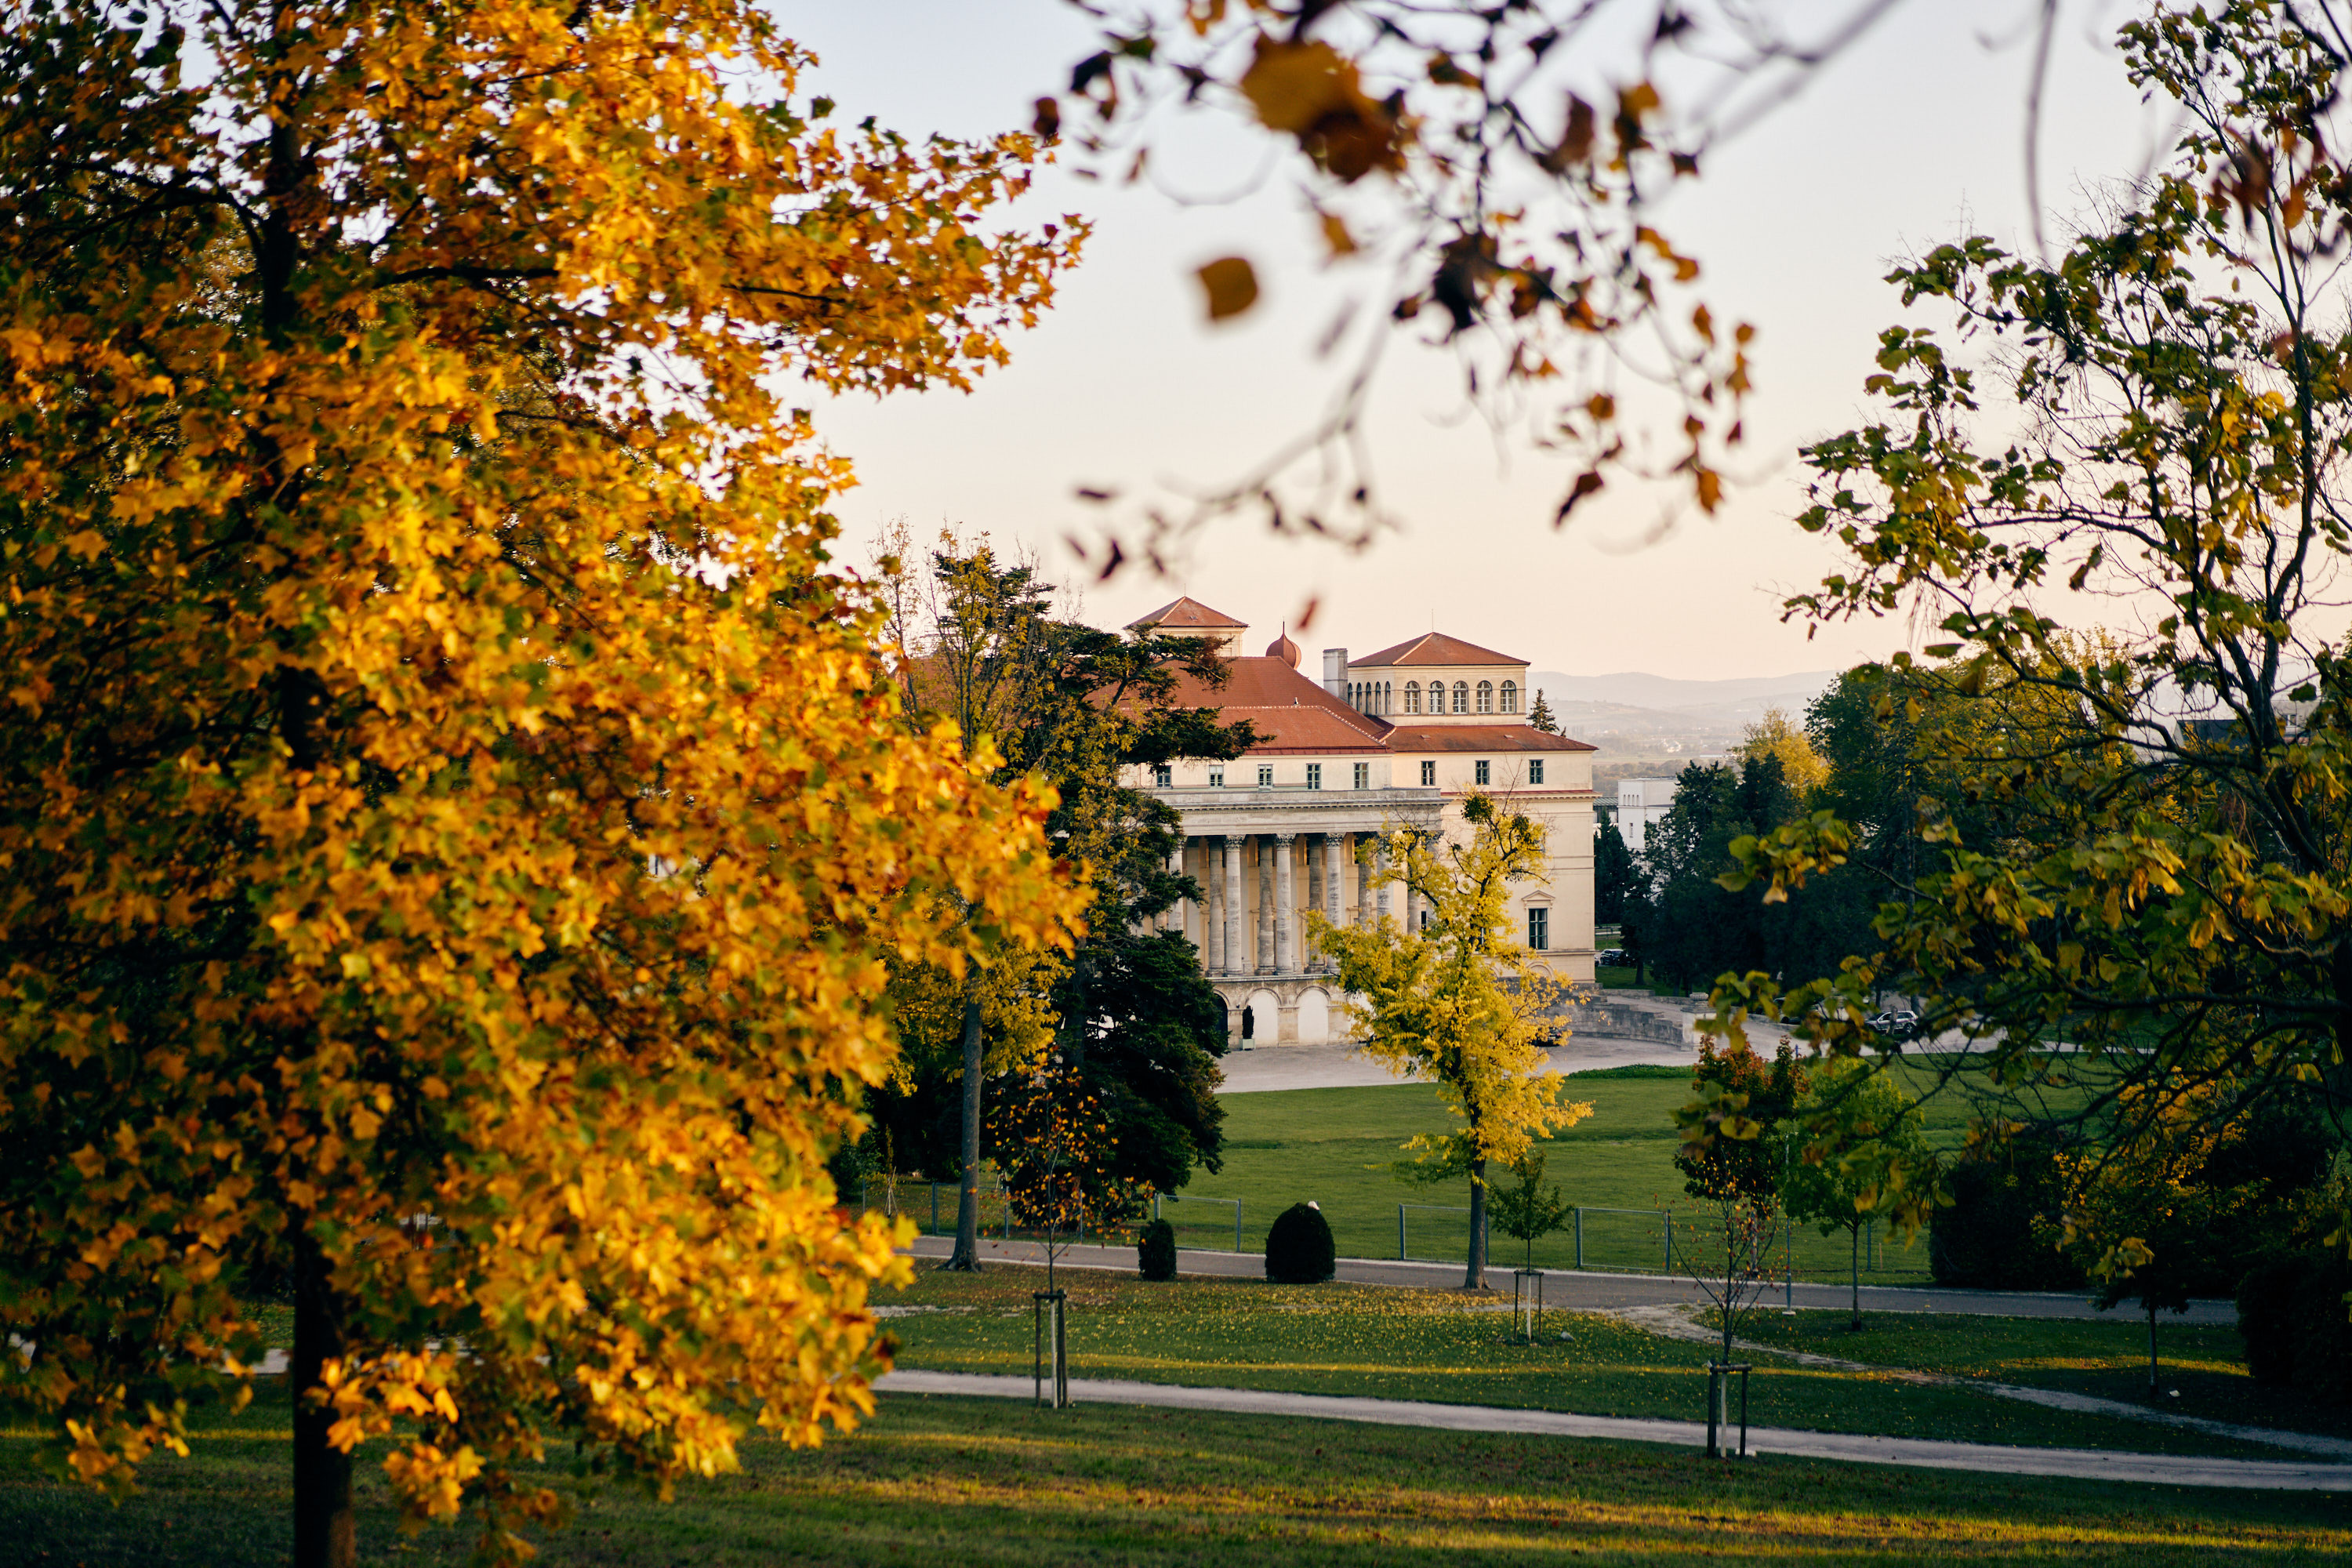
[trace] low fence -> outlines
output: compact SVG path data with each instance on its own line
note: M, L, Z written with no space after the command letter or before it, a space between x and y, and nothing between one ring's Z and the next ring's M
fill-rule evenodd
M1487 1253L1492 1266L1512 1268L1529 1258L1540 1268L1636 1274L1679 1273L1684 1264L1675 1256L1677 1220L1674 1210L1579 1206L1561 1231L1538 1240L1532 1248L1494 1231L1489 1215ZM1169 1222L1180 1249L1242 1253L1259 1251L1263 1237L1251 1232L1244 1199L1187 1193L1154 1194L1150 1217ZM911 1219L920 1235L954 1235L961 1188L955 1183L877 1179L860 1184L859 1208ZM1466 1257L1470 1210L1464 1206L1397 1204L1392 1257L1406 1261L1457 1261ZM1852 1257L1852 1243L1843 1231L1828 1237L1782 1219L1772 1240L1774 1279L1790 1271L1810 1279L1842 1278ZM979 1190L981 1234L1011 1238L1028 1233L1015 1226L1001 1181L991 1173ZM1328 1211L1341 1256L1387 1256L1362 1215ZM1865 1226L1859 1253L1864 1274L1920 1274L1925 1260L1906 1268L1892 1264L1873 1224ZM1088 1227L1069 1237L1075 1241L1131 1246L1132 1230L1122 1226L1106 1236ZM1698 1246L1706 1216L1696 1211L1681 1216L1682 1246Z

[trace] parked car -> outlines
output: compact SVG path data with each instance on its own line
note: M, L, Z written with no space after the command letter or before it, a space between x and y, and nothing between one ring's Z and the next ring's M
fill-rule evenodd
M1634 958L1626 949L1620 947L1604 950L1596 955L1596 965L1609 967L1634 967Z
M1911 1039L1919 1033L1920 1020L1916 1013L1909 1010L1890 1010L1873 1016L1866 1022L1874 1032L1900 1039Z

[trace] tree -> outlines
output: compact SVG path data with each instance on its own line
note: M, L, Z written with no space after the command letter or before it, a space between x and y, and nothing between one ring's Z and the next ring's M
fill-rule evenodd
M968 745L1000 752L999 777L1033 776L1056 792L1047 837L1065 860L1087 868L1093 900L1087 928L1066 960L1044 967L1010 954L1014 970L994 983L971 971L956 1052L929 1052L928 1071L902 1077L888 1091L883 1123L933 1130L924 1147L932 1168L961 1171L957 1248L950 1268L977 1268L978 1168L986 1079L1034 1064L1034 1040L996 1026L990 1009L1013 995L1051 1030L1053 1050L1099 1095L1116 1158L1107 1175L1167 1191L1181 1185L1196 1163L1219 1168L1222 1113L1213 1097L1224 1040L1222 1006L1185 938L1149 929L1155 917L1200 889L1168 866L1181 841L1181 817L1162 798L1120 783L1122 770L1188 757L1237 756L1255 739L1247 723L1223 725L1213 710L1183 707L1176 699L1184 675L1214 690L1227 677L1215 647L1196 638L1108 634L1055 613L1054 592L1032 560L1002 561L988 542L945 538L923 572L907 567L909 542L903 530L885 536L883 580L892 605L893 664L913 729L950 717ZM906 972L901 991L938 990L938 976ZM961 1137L950 1146L937 1134L951 1119Z
M1674 1162L1685 1177L1685 1193L1713 1209L1717 1226L1712 1236L1687 1226L1678 1242L1686 1269L1716 1306L1721 1335L1721 1361L1730 1362L1737 1324L1767 1283L1781 1186L1789 1162L1788 1140L1782 1132L1808 1088L1807 1075L1784 1040L1769 1065L1755 1053L1736 1018L1703 1039L1694 1072L1694 1100L1674 1113L1684 1138Z
M1782 1204L1792 1219L1816 1224L1825 1237L1842 1228L1849 1234L1852 1329L1858 1333L1864 1326L1859 1302L1860 1242L1864 1226L1883 1217L1898 1235L1915 1236L1934 1200L1935 1163L1927 1147L1917 1106L1884 1069L1858 1058L1832 1058L1811 1069L1808 1093L1794 1114L1804 1129L1798 1159L1785 1166L1780 1184Z
M547 1436L656 1485L730 1468L748 1423L806 1443L871 1407L866 1379L885 1363L866 1292L905 1276L891 1225L842 1219L825 1162L860 1127L847 1090L889 1071L886 956L956 968L981 949L1048 947L1077 913L1044 837L1046 794L902 725L866 655L879 616L826 562L827 499L848 477L789 401L856 389L969 384L1043 306L1077 235L995 227L989 210L1027 184L1032 140L912 145L883 131L834 132L793 85L805 58L759 10L717 0L668 7L218 5L142 12L64 1L10 9L0 33L0 1396L55 1430L75 1475L116 1487L204 1401L241 1401L261 1351L255 1293L283 1279L294 1302L295 1562L352 1562L352 1449L391 1435L387 1475L413 1521L478 1510L488 1555L558 1511L534 1468Z
M2335 259L2352 220L2341 163L2317 134L2340 90L2337 58L2286 6L2239 0L2203 11L2162 7L2119 35L2134 80L2177 106L2182 130L2170 162L2135 187L2112 191L2073 244L2048 261L2011 256L1980 237L1940 247L1893 273L1907 304L1927 301L1958 324L1969 358L1922 322L1888 329L1868 386L1887 416L1807 449L1817 480L1803 526L1839 541L1851 563L1790 609L1820 621L1918 604L1938 613L1955 704L1966 712L2025 704L2050 721L1976 751L1951 794L1921 804L1921 830L1933 847L1907 899L1879 910L1885 967L1908 973L2013 1084L2091 1066L2104 1076L2080 1114L2094 1121L2135 1092L2162 1100L2201 1083L2231 1086L2221 1117L2275 1097L2346 1109L2352 1002L2343 935L2352 913L2351 693L2327 588L2352 546L2345 490L2352 386L2343 374L2347 281ZM1752 845L1747 867L1783 892L1847 858L1834 822ZM2122 602L2148 608L2131 630L2070 643L2059 623ZM1857 1048L1853 1026L1835 1021L1817 1037L1839 1051Z
M1574 1209L1564 1199L1557 1184L1547 1192L1542 1185L1547 1159L1541 1151L1532 1148L1507 1166L1517 1184L1497 1186L1489 1201L1494 1226L1524 1244L1523 1267L1531 1268L1533 1241L1560 1230L1570 1220Z
M1596 830L1593 860L1596 923L1622 927L1630 912L1646 899L1647 886L1642 869L1612 821L1603 820Z
M1307 915L1309 937L1338 965L1338 984L1349 995L1364 1053L1401 1074L1421 1073L1437 1083L1458 1127L1412 1140L1416 1180L1471 1182L1471 1220L1465 1289L1486 1289L1486 1166L1518 1160L1534 1142L1591 1115L1591 1105L1561 1099L1564 1079L1549 1070L1540 1045L1556 1026L1545 1016L1559 989L1549 970L1515 940L1507 900L1510 884L1542 873L1544 836L1538 825L1475 792L1463 802L1468 842L1437 845L1407 829L1385 835L1388 877L1424 900L1430 915L1423 931L1409 933L1391 919L1364 926L1335 927L1318 910Z
M2178 1095L2159 1104L2137 1085L2126 1097L2126 1127L2108 1144L2059 1159L2069 1191L2064 1236L2066 1250L2098 1287L2095 1300L2102 1310L2137 1300L2147 1322L2149 1394L2161 1394L2157 1322L2159 1309L2182 1314L2200 1290L2226 1292L2233 1288L2248 1258L2236 1242L2260 1194L2251 1186L2216 1186L2207 1170L2231 1130L2213 1114L2216 1096L2201 1093Z
M1772 708L1756 723L1747 727L1739 755L1746 761L1778 760L1783 783L1801 805L1826 781L1827 764L1815 748L1806 730L1796 725L1783 710Z
M1537 688L1533 707L1529 710L1528 720L1529 726L1540 732L1557 735L1562 732L1557 720L1549 706L1547 695L1541 688Z
M1675 797L1665 816L1647 830L1644 853L1654 889L1642 925L1643 957L1674 984L1685 988L1724 971L1782 970L1777 939L1787 912L1750 894L1725 888L1719 879L1738 866L1731 846L1743 837L1764 832L1793 819L1799 807L1776 755L1743 759L1738 768L1692 763L1679 775Z

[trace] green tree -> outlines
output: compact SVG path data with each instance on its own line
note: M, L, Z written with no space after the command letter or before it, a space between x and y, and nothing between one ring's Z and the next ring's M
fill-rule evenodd
M1596 923L1622 928L1630 913L1645 900L1648 889L1641 866L1630 851L1613 821L1604 819L1596 830L1593 857L1594 898Z
M1547 1156L1539 1150L1532 1149L1507 1166L1515 1183L1495 1187L1489 1203L1493 1226L1523 1244L1523 1267L1532 1268L1532 1243L1566 1226L1573 1213L1573 1206L1567 1203L1559 1185L1543 1188Z
M1722 1361L1730 1361L1738 1321L1754 1303L1767 1279L1782 1182L1790 1161L1787 1127L1808 1087L1807 1074L1784 1039L1769 1064L1758 1056L1736 1025L1729 1031L1703 1038L1693 1076L1694 1100L1674 1112L1683 1140L1674 1163L1685 1178L1685 1191L1712 1211L1714 1230L1688 1225L1677 1228L1676 1243L1686 1270L1717 1308Z
M1541 732L1557 735L1562 732L1557 720L1549 706L1547 695L1542 689L1538 688L1528 716L1528 723L1534 729Z
M1673 805L1645 835L1644 857L1652 881L1652 897L1642 926L1643 957L1678 988L1705 982L1722 971L1780 970L1779 939L1787 913L1786 906L1769 906L1758 896L1727 889L1719 879L1738 866L1731 846L1745 837L1769 832L1795 817L1799 803L1786 783L1780 759L1768 752L1731 765L1692 763L1680 773Z
M1782 1205L1794 1220L1817 1225L1824 1236L1845 1230L1850 1239L1851 1327L1860 1332L1859 1278L1863 1231L1874 1221L1885 1220L1894 1234L1915 1236L1934 1202L1935 1163L1926 1142L1920 1109L1883 1068L1856 1058L1830 1058L1811 1070L1808 1090L1793 1114L1801 1128L1798 1158L1784 1168L1780 1185Z
M1508 1163L1523 1156L1532 1142L1591 1115L1591 1105L1563 1100L1564 1079L1549 1069L1542 1047L1558 984L1549 969L1516 940L1507 898L1511 884L1542 874L1543 829L1526 816L1502 811L1489 795L1472 794L1463 803L1468 841L1437 844L1406 829L1386 835L1387 877L1425 901L1428 925L1410 933L1391 919L1365 926L1334 926L1318 910L1306 917L1310 939L1337 963L1339 985L1350 995L1364 1054L1401 1074L1420 1074L1436 1082L1458 1126L1412 1140L1414 1180L1469 1180L1472 1211L1465 1289L1486 1289L1486 1172L1491 1162Z
M1122 783L1125 771L1187 757L1232 758L1252 742L1250 728L1174 700L1185 676L1214 690L1227 677L1214 647L1199 639L1105 632L1056 614L1054 591L1032 561L1002 559L987 542L946 539L921 568L908 568L910 541L902 529L884 538L896 674L911 729L950 720L969 751L988 750L1002 778L1029 777L1055 790L1047 837L1066 861L1086 868L1092 899L1086 932L1063 960L1042 967L1012 955L1008 973L967 972L954 1050L946 1049L942 1009L918 1002L940 991L939 975L903 970L895 987L903 1012L924 1012L928 1047L877 1097L879 1126L866 1151L873 1159L886 1132L893 1150L962 1176L955 1268L977 1267L978 1185L985 1080L1004 1071L1034 1071L1038 1018L1051 1030L1051 1047L1098 1100L1112 1151L1097 1163L1110 1192L1181 1187L1196 1164L1219 1168L1222 1114L1214 1095L1225 1038L1222 1005L1201 970L1197 952L1181 935L1150 930L1156 917L1200 889L1168 866L1181 839L1181 817L1161 797Z
M2012 256L1982 237L1940 247L1892 274L1907 304L1927 303L1961 329L1949 342L1925 321L1888 329L1868 386L1885 418L1807 449L1818 479L1803 526L1841 542L1851 563L1790 609L1822 621L1928 603L1939 609L1954 713L2036 719L2029 727L1983 722L1951 784L1918 802L1926 854L1906 900L1881 906L1882 961L1977 1039L2012 1084L2094 1068L2104 1079L2082 1113L2095 1119L2131 1089L2163 1099L2201 1083L2228 1083L2243 1102L2293 1096L2346 1108L2352 1001L2343 934L2352 921L2352 672L2329 640L2331 584L2352 548L2346 487L2352 390L2346 364L2347 183L2329 142L2315 136L2340 91L2338 62L2284 5L2238 0L2205 10L2162 6L2119 35L2133 80L2176 109L2182 130L2168 163L2108 204L2049 260ZM1748 868L1784 893L1851 857L1852 831L1833 821L1804 824L1748 847ZM2085 643L2058 625L2121 601L2154 607L2135 628ZM1859 1027L1834 1017L1812 1033L1838 1051L1858 1048ZM1762 1009L1768 989L1742 986L1724 1003Z

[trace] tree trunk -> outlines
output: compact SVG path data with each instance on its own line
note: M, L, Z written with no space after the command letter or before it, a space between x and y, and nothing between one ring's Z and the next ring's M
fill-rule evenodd
M293 1394L294 1568L354 1568L357 1560L352 1492L352 1458L329 1442L328 1434L336 1418L331 1410L304 1397L320 1385L324 1363L344 1352L341 1306L329 1281L327 1260L305 1228L298 1225L294 1239L295 1318L289 1383Z
M1486 1289L1486 1226L1487 1195L1485 1178L1486 1162L1482 1159L1474 1162L1471 1167L1472 1184L1469 1241L1465 1289L1477 1291Z
M977 1246L979 1224L979 1184L982 1097L982 1009L977 998L969 998L964 1008L962 1047L963 1095L961 1133L962 1176L960 1191L956 1245L947 1266L950 1270L979 1271L981 1267Z
M1852 1247L1852 1315L1851 1331L1858 1332L1862 1331L1863 1321L1859 1308L1859 1264L1862 1226L1858 1224L1849 1226Z

